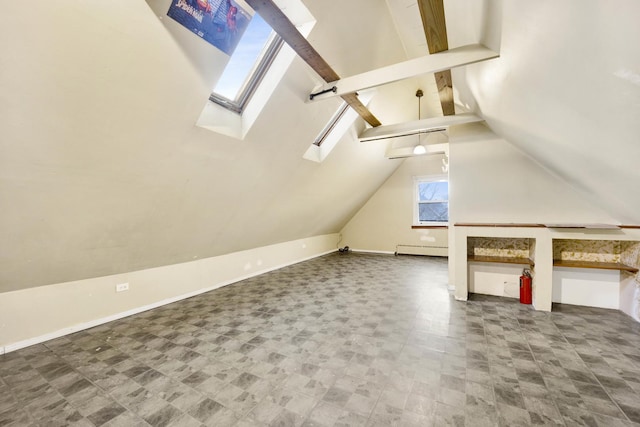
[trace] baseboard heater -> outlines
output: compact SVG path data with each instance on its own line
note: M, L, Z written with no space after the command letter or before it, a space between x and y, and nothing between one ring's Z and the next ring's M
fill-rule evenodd
M410 245L405 245L397 244L395 255L413 255L436 256L448 256L448 247L434 246Z

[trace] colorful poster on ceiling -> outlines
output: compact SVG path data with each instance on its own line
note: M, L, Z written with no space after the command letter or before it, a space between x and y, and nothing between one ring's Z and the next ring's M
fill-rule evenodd
M252 18L251 14L232 0L173 0L167 15L200 37L229 55L231 55Z

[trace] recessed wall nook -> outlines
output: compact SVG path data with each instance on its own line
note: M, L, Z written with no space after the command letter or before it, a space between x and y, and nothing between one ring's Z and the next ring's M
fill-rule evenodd
M456 273L456 298L466 300L469 293L474 293L517 298L519 290L516 285L519 274L525 268L530 270L533 277L533 305L536 310L552 311L552 303L558 303L618 309L637 319L639 310L638 293L638 273L640 266L640 234L635 226L574 225L570 224L522 224L456 223L455 255L452 260Z

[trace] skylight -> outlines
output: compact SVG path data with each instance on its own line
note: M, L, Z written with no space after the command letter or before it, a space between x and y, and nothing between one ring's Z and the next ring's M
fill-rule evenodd
M334 115L316 138L314 142L315 145L320 146L334 129L338 123L340 119L344 116L346 112L349 108L349 105L345 102L343 102L338 110Z
M259 15L255 14L243 0L231 0L231 4L239 4L237 16L244 9L242 35L239 30L235 52L228 59L228 65L218 78L214 88L196 123L199 127L237 139L243 140L266 106L296 56L295 52L270 28ZM312 30L316 22L302 0L286 0L286 14L305 39ZM254 48L248 50L251 54L246 54L245 44ZM216 3L224 0L208 0ZM253 34L261 35L254 39ZM236 56L244 60L235 60ZM217 31L214 36L221 36ZM237 27L240 31L240 20ZM223 52L226 45L222 45Z
M211 96L211 100L238 113L242 112L243 108L255 87L267 69L281 45L281 40L272 29L258 14L255 13L231 57Z

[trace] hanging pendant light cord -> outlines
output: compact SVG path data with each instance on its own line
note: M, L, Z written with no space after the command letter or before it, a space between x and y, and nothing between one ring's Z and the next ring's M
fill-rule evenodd
M421 134L419 131L417 135L418 139L417 144L414 148L413 150L413 154L417 155L421 155L426 153L426 149L421 143ZM420 88L416 92L416 96L418 99L418 120L421 120L421 97L423 96L423 92Z

